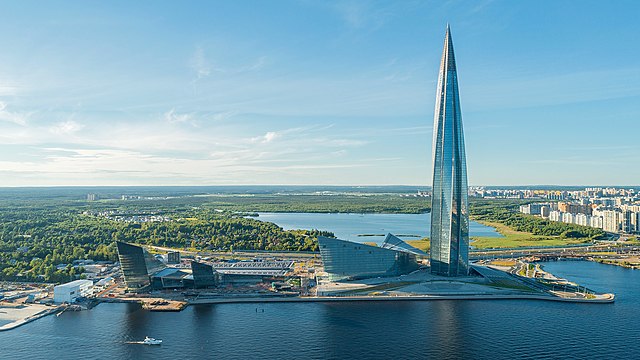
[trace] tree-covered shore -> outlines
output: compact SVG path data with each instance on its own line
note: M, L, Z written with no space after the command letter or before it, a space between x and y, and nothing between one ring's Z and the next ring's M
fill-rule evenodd
M199 196L178 196L146 197L133 200L106 199L97 201L72 200L52 197L15 199L0 199L0 280L61 282L76 278L82 270L70 265L73 260L84 259L116 261L115 240L144 244L196 250L252 250L317 251L317 235L332 236L332 233L311 229L285 230L273 223L261 221L251 216L256 212L338 212L361 213L424 213L430 210L429 198L388 194L353 194L324 195L306 194L230 194ZM554 222L518 213L516 208L523 202L515 200L485 200L471 199L470 212L474 220L504 226L505 232L514 231L507 240L508 246L530 246L532 240L540 244L585 242L605 237L602 230L576 225ZM497 238L475 240L479 247L495 247ZM150 215L162 217L163 221L148 221L143 218Z

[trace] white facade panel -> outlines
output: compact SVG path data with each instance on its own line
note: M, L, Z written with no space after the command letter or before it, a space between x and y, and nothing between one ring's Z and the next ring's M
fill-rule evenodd
M93 286L93 282L90 280L77 280L71 282L59 285L54 287L54 302L57 303L65 303L63 302L71 303L75 301L78 297L83 297L89 295Z

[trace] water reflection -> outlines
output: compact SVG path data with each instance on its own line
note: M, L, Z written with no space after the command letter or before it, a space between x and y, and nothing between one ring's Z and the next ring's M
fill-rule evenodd
M469 302L463 301L434 301L431 306L432 310L429 326L428 335L425 343L429 344L434 357L441 359L449 357L457 351L466 348L465 339L469 329L464 324L468 323L469 316L467 313Z

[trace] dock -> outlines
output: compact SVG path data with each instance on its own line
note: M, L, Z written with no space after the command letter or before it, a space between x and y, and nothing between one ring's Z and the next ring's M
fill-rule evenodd
M144 299L141 302L143 309L151 311L160 311L164 312L179 311L183 310L187 306L187 302L183 301L172 300L153 298L147 298L149 299Z
M129 297L125 298L100 298L98 301L108 303L137 303L141 305L143 309L151 311L164 312L175 312L183 310L188 304L186 301L175 300L160 298L134 297Z

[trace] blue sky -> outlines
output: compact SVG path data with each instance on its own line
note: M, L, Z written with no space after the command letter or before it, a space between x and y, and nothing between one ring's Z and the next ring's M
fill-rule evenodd
M470 185L582 184L640 185L640 1L486 1L0 1L0 186L47 185L203 185L232 184L430 185L431 179L431 138L436 81L446 23L450 22L457 58Z

